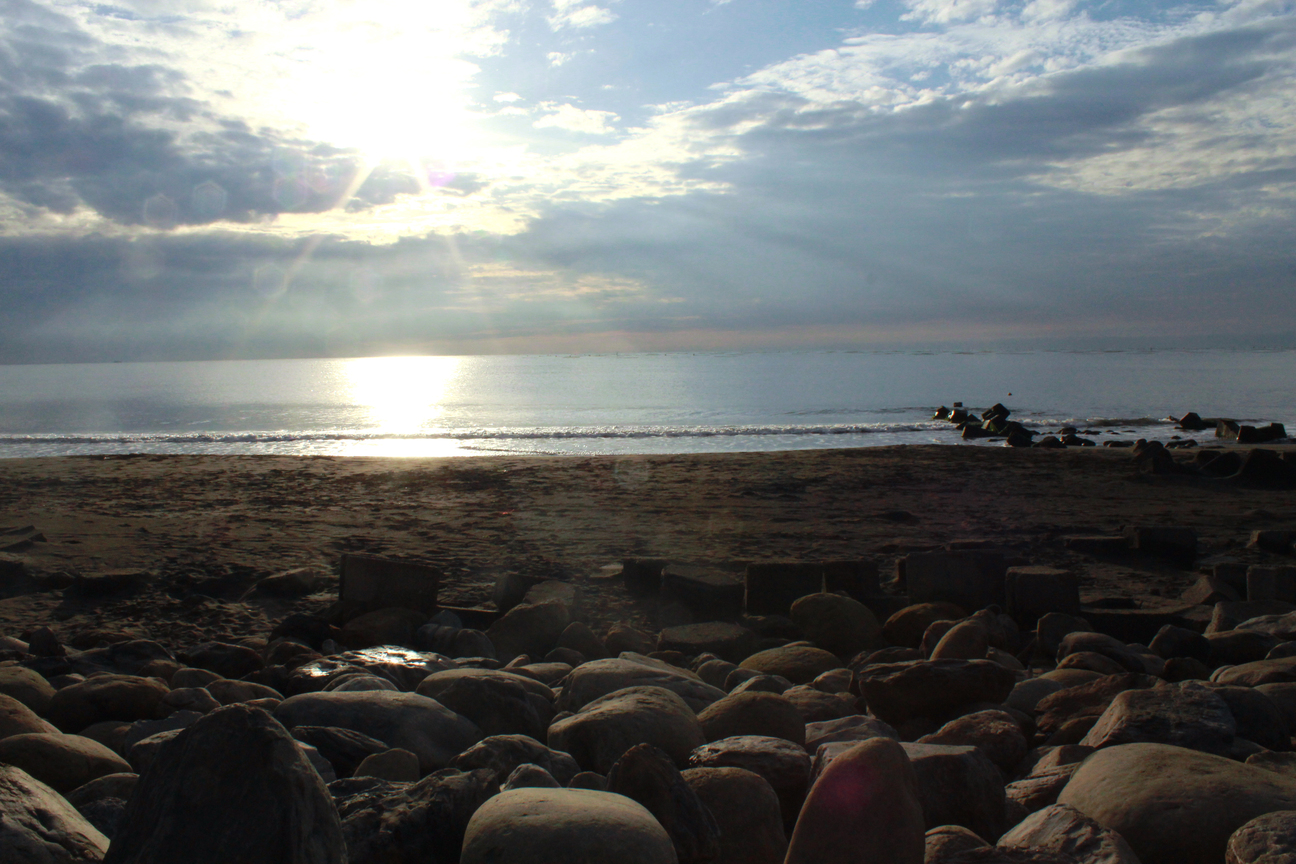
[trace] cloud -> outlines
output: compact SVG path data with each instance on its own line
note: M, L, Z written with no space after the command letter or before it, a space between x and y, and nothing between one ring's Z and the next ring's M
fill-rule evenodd
M611 125L620 118L614 112L580 108L570 105L556 105L552 103L546 103L539 107L548 112L533 123L536 128L556 128L588 134L601 135L614 132L616 128Z
M616 15L607 8L585 3L581 0L552 0L553 11L547 19L551 28L556 31L567 28L576 29L584 29L608 24L617 19Z

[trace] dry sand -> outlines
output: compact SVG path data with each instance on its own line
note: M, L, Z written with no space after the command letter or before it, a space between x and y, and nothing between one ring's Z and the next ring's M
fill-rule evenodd
M495 576L511 571L571 580L582 589L583 616L595 624L624 619L652 627L652 608L630 597L614 574L622 557L653 557L739 568L750 560L876 558L885 577L898 554L972 537L993 540L1035 563L1069 566L1082 575L1082 598L1132 597L1145 606L1168 602L1191 584L1196 574L1157 563L1100 561L1062 548L1063 534L1116 532L1124 525L1178 525L1197 529L1204 563L1223 553L1249 561L1245 543L1252 529L1296 526L1296 494L1137 474L1129 451L1097 448L1054 450L950 446L906 446L844 450L639 457L500 457L433 459L163 456L82 457L0 460L0 529L34 524L46 539L10 553L41 579L44 591L11 583L0 595L0 635L16 635L42 624L65 636L94 630L123 632L181 645L220 635L262 635L288 612L322 610L333 598L329 592L293 600L239 600L256 579L303 565L333 570L343 552L364 552L429 561L444 568L443 602L457 606L487 603ZM95 598L65 584L69 577L111 570L138 571L146 583L134 592Z

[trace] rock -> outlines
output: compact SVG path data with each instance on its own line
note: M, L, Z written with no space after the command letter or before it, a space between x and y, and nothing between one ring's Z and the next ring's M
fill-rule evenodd
M894 726L919 716L939 716L960 705L979 702L998 704L1006 699L1016 682L1015 675L998 664L984 660L937 660L875 665L861 669L858 673L861 690L873 715Z
M500 786L501 791L520 788L564 788L544 769L539 766L529 763L524 763L513 770Z
M1008 784L1005 788L1005 793L1009 806L1016 805L1025 813L1033 813L1056 803L1058 797L1078 767L1078 762L1032 772L1031 776Z
M1296 610L1296 606L1291 603L1277 600L1222 602L1215 604L1210 621L1205 630L1206 635L1234 629L1243 622L1263 616L1283 616Z
M1184 602L1199 605L1213 606L1219 602L1228 602L1237 601L1242 599L1237 590L1225 580L1210 574L1204 574L1199 577L1193 585L1181 593L1180 597ZM1272 597L1262 598L1250 596L1246 599L1273 599Z
M59 794L18 767L0 764L0 858L6 864L61 864L65 862L99 862L109 847L109 840Z
M649 744L642 744L628 749L612 767L606 778L606 791L626 796L644 806L666 830L675 848L680 864L698 864L714 860L720 852L720 828L712 814L686 782L668 754Z
M934 827L925 833L925 851L924 860L925 864L944 864L960 853L973 850L989 848L989 844L969 829L956 825Z
M1296 730L1296 683L1271 683L1253 687L1256 692L1261 693L1273 702L1283 716L1290 730Z
M58 690L50 701L47 716L53 724L64 731L77 732L92 724L108 720L132 721L163 716L162 699L170 690L166 685L154 679L134 676L109 674L97 676Z
M807 684L824 672L841 667L842 663L836 655L822 649L804 645L790 645L758 652L744 659L738 666L762 673L781 676L795 684Z
M283 598L300 596L323 590L336 583L336 578L331 574L315 567L301 567L263 578L255 583L253 590L259 595Z
M1059 803L1069 805L1125 839L1144 864L1217 864L1224 858L1228 837L1245 823L1264 813L1296 807L1296 782L1281 775L1210 754L1162 744L1140 743L1110 747L1093 754L1082 764L1059 797Z
M747 565L744 584L744 607L748 615L786 615L795 601L802 596L822 592L824 588L824 566L818 563L789 561L785 562L754 562Z
M1252 687L1273 683L1289 683L1296 682L1296 657L1286 657L1252 662L1217 670L1211 678L1216 683Z
M710 742L738 735L758 735L782 738L801 745L805 743L805 722L796 707L784 697L772 693L746 692L726 696L710 705L698 715L706 740Z
M1236 729L1235 734L1270 750L1285 751L1290 750L1291 728L1280 707L1264 693L1252 688L1212 684L1205 686L1225 703L1234 720Z
M848 667L826 671L815 678L810 685L816 689L826 693L849 693L850 689L854 682L854 674Z
M881 648L884 644L879 623L871 610L855 599L831 593L813 593L801 597L792 604L790 616L806 638L819 647L841 658L849 658L863 650Z
M392 748L382 752L370 754L361 761L354 773L354 777L373 777L394 782L414 782L420 779L420 768L418 756L407 750L399 748Z
M731 694L743 692L768 692L781 695L791 688L792 684L787 679L774 675L767 675L746 669L737 668L727 676L725 684Z
M696 713L726 695L724 691L706 684L691 673L662 664L616 658L589 662L574 670L568 678L555 706L561 711L576 711L593 701L610 693L630 687L643 686L659 687L676 693Z
M427 615L417 610L398 607L387 607L367 612L348 621L342 629L341 643L352 650L380 646L412 646L417 632L427 619Z
M984 837L998 837L1004 829L1005 809L1004 786L1000 772L979 749L970 746L903 743L902 747L909 757L918 780L919 798L928 828L952 824L961 825Z
M417 686L416 692L420 695L439 700L440 696L461 680L468 678L487 680L516 685L527 692L541 697L549 702L555 701L555 693L550 687L528 676L509 671L474 668L459 668L434 673L425 677Z
M569 610L569 614L576 608L578 601L578 590L574 585L560 580L551 579L536 583L529 588L523 597L522 604L529 604L533 605L546 602L559 602Z
M288 698L276 708L273 716L287 727L306 726L335 726L353 730L382 741L390 747L399 747L415 753L419 759L421 772L426 774L446 766L453 757L480 739L480 730L470 721L446 708L434 700L417 694L380 691L358 692L306 693Z
M1069 654L1059 662L1057 669L1079 669L1094 672L1102 676L1117 675L1127 671L1126 667L1106 656L1095 652L1087 651L1083 651Z
M989 645L989 634L979 622L967 620L955 624L944 633L931 651L929 658L933 660L952 659L964 660L985 658Z
M1189 683L1152 689L1127 690L1117 695L1080 744L1097 748L1140 742L1153 742L1215 753L1225 753L1231 745L1236 731L1234 719L1225 702L1212 691L1200 685Z
M21 666L0 666L0 695L12 697L39 715L45 715L56 691L43 676L36 672Z
M391 749L384 742L352 730L328 726L298 726L291 729L291 734L297 741L314 747L322 758L326 759L339 777L349 777L368 756Z
M206 685L205 689L222 705L226 705L266 698L283 699L283 694L271 687L262 684L246 681L218 680Z
M568 648L579 652L588 660L602 659L608 657L608 650L601 639L583 622L573 621L560 634L556 647Z
M1039 849L1071 856L1079 864L1140 864L1139 858L1120 834L1104 827L1074 808L1063 804L1055 804L1032 814L1000 838L997 845L1001 848L1025 850Z
M1197 554L1197 538L1194 529L1185 527L1149 526L1130 526L1122 529L1122 535L1129 538L1131 549L1140 553L1164 559L1170 562L1184 567L1191 566Z
M744 583L727 573L691 565L669 564L661 570L660 602L663 607L677 605L687 610L698 620L733 620L742 613L744 594Z
M1087 619L1069 614L1054 612L1043 615L1038 621L1036 629L1038 646L1045 656L1055 658L1065 637L1074 632L1093 632L1093 628Z
M111 797L125 800L130 798L138 781L138 775L131 773L116 773L97 778L63 795L69 803L78 808L97 799Z
M939 602L914 604L901 609L890 616L882 627L882 634L887 643L917 649L928 626L937 620L960 620L966 616L964 609L951 603Z
M181 653L178 658L191 667L209 670L218 674L225 678L236 679L262 668L264 663L258 652L246 646L214 641L195 646Z
M932 744L970 745L978 748L1007 776L1012 774L1016 767L1026 755L1027 742L1016 722L1008 713L996 710L984 710L965 715L947 723L936 732L919 739L919 743Z
M716 658L705 662L697 666L695 671L704 682L723 690L729 674L738 668L734 663Z
M1041 566L1014 566L1008 568L1005 575L1005 610L1019 624L1028 629L1036 626L1039 618L1050 613L1076 615L1080 613L1079 583L1075 574L1070 570Z
M466 827L460 864L493 864L506 861L510 864L548 864L555 861L588 864L616 861L620 864L675 864L677 859L669 835L646 808L626 797L606 792L564 789L514 789L490 798L473 814Z
M1277 637L1251 630L1237 629L1214 634L1204 637L1210 645L1210 655L1207 661L1213 668L1225 665L1237 665L1266 659L1267 655L1280 641Z
M722 622L707 622L666 628L661 631L657 645L659 651L673 650L689 656L694 656L704 653L712 653L735 664L755 651L757 640L755 633L737 624Z
M182 667L174 672L169 683L172 688L197 688L204 687L214 682L225 680L219 675L208 670L189 667Z
M836 719L857 713L858 709L855 702L855 698L848 693L827 693L807 685L799 685L785 690L781 696L794 706L804 723Z
M60 730L41 718L29 707L13 697L0 693L0 739L20 734L31 733L55 733Z
M441 704L475 723L484 735L520 734L539 739L544 737L546 727L522 686L514 682L500 678L465 676L458 679L436 697Z
M1017 683L1005 701L1006 705L1022 712L1033 715L1040 701L1044 698L1064 688L1059 682L1041 678L1032 678Z
M888 739L878 738L853 745L831 763L815 783L807 797L788 847L786 864L852 864L859 861L893 862L897 864L922 864L924 857L924 815L919 799L919 781L902 745Z
M1235 831L1228 841L1225 864L1289 864L1296 859L1296 811L1281 810L1256 817Z
M672 691L653 686L635 686L618 690L583 705L575 714L555 721L548 729L548 744L552 748L569 753L582 768L605 774L627 749L641 743L650 743L664 750L679 765L687 764L690 752L705 742L703 730L696 716L682 698Z
M167 711L177 711L182 710L206 713L222 706L205 688L179 688L172 690L163 697L162 704Z
M116 835L124 818L127 801L120 798L106 797L94 800L79 808L78 812L92 825L111 841Z
M472 814L499 788L491 772L442 770L414 784L377 786L372 792L355 796L339 805L349 864L418 864L458 860L466 828Z
M1211 676L1211 669L1201 661L1194 658L1184 658L1172 658L1166 661L1162 677L1166 680L1175 683L1190 680L1206 681Z
M1202 635L1187 629L1167 624L1160 629L1149 645L1151 651L1166 660L1174 658L1192 658L1205 662L1209 660L1211 653L1211 643Z
M543 768L563 786L569 785L580 771L580 767L568 753L551 749L538 741L523 735L495 735L484 739L456 756L452 761L452 767L462 771L486 769L501 782L521 764L535 764Z
M714 864L782 864L787 847L777 795L766 779L751 771L734 767L695 767L682 772L683 779L711 813L719 828L719 854Z
M129 803L121 829L104 860L107 864L185 861L194 864L214 862L347 862L346 849L337 812L320 778L286 730L264 711L236 704L216 710L182 731L140 779Z
M105 775L131 771L131 766L117 754L98 742L81 736L55 732L51 733L23 733L0 739L0 762L20 768L32 777L60 793L70 791L92 780Z
M1082 652L1093 652L1104 656L1114 661L1127 670L1133 672L1146 672L1147 668L1140 655L1113 637L1101 633L1073 632L1063 638L1057 653L1057 659L1061 661L1070 654Z
M143 773L151 765L166 744L179 735L181 729L170 729L147 736L137 741L128 748L127 759L134 772Z
M811 767L810 759L804 749L784 739L762 736L737 736L699 746L688 756L689 767L730 767L747 769L763 777L775 791L780 803L780 810L786 825L791 825L796 819L806 793Z
M1037 725L1040 732L1051 734L1068 721L1081 717L1097 717L1104 713L1118 693L1128 690L1151 688L1156 681L1149 676L1132 673L1098 677L1086 683L1070 686L1059 692L1041 699L1036 708Z
M857 714L835 719L805 724L805 747L808 753L815 753L821 745L829 743L862 741L877 737L886 737L899 741L899 736L894 729L887 724L875 718Z
M558 601L548 601L540 603L515 606L493 623L487 631L487 635L496 650L496 655L503 663L521 654L541 657L554 647L570 621L570 611L566 605Z
M657 638L652 634L634 627L624 622L619 622L612 625L605 636L604 641L608 654L615 656L627 651L645 655L655 650Z

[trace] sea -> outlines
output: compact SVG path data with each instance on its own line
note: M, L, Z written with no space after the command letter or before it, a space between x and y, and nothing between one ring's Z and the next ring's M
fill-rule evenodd
M960 403L976 412L1000 402L1022 423L1043 433L1074 425L1095 440L1193 438L1205 443L1213 432L1179 432L1170 419L1190 411L1257 424L1279 421L1296 430L1296 350L958 351L794 351L505 356L433 356L0 366L0 458L124 454L260 454L349 456L608 455L762 451L923 444L1003 447L1003 441L963 442L952 425L932 418L936 408Z

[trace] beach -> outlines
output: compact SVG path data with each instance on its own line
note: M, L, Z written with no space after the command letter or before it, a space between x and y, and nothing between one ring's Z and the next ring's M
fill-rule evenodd
M435 459L173 456L75 457L0 460L0 528L34 527L44 539L4 553L24 574L10 567L0 608L0 635L15 635L44 624L66 638L82 633L153 638L176 647L222 636L262 636L291 612L319 612L333 603L335 587L293 600L246 594L263 577L304 566L333 574L343 553L357 552L429 562L442 569L441 603L454 606L489 605L495 578L508 573L570 581L581 592L580 616L596 627L621 619L656 630L652 603L632 597L617 577L622 559L639 557L708 565L739 574L749 561L863 559L877 561L885 588L900 555L964 540L996 544L1022 562L1067 567L1079 574L1084 602L1128 598L1143 609L1176 602L1198 575L1155 560L1105 560L1067 550L1061 539L1073 534L1113 534L1133 524L1190 527L1198 533L1200 566L1229 554L1246 561L1251 530L1292 525L1291 493L1140 473L1128 449L1084 448L1057 450L943 446L908 446L844 450L625 457L498 457ZM106 574L131 589L90 593L73 582Z

